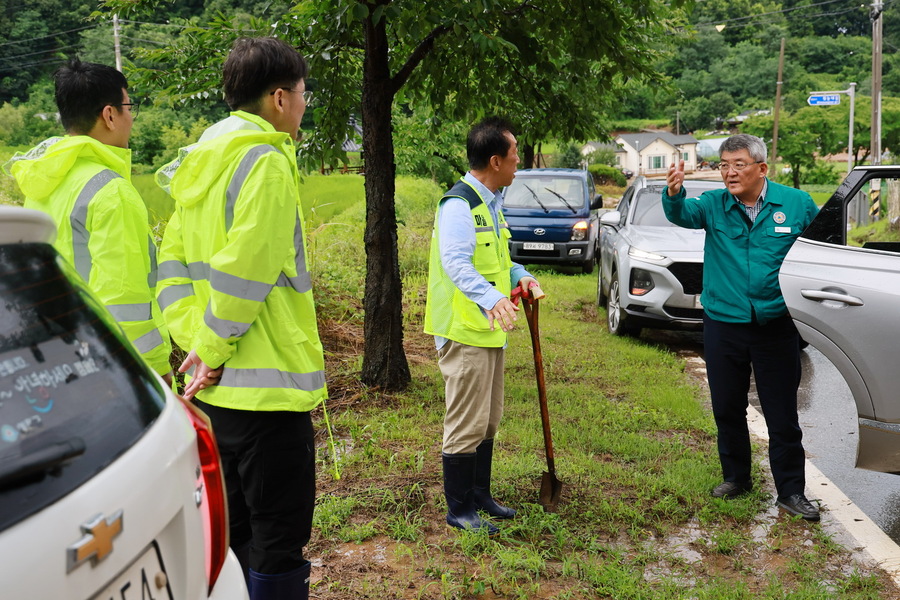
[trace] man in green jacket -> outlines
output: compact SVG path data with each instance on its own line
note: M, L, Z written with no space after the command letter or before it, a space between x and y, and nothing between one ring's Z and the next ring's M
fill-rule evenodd
M151 236L145 204L131 182L131 152L127 146L138 105L130 100L125 77L112 67L73 60L55 72L55 97L66 136L50 138L25 154L16 155L6 166L26 196L25 207L40 210L52 216L58 231L55 248L69 261L121 326L125 334L150 366L170 383L170 338L155 298L156 274L156 246Z
M767 180L767 148L760 138L742 133L727 139L720 147L720 171L727 188L705 192L698 198L687 198L683 188L684 160L670 166L662 200L667 218L678 226L706 230L702 302L704 309L704 350L713 411L718 431L718 447L724 481L711 492L714 497L731 498L751 491L751 446L746 417L751 368L769 435L769 458L780 507L807 520L819 520L819 510L805 497L805 457L797 409L797 391L801 377L799 335L787 310L778 281L780 265L794 241L814 219L818 209L809 194Z
M157 180L177 201L161 245L159 300L175 343L190 353L179 370L195 369L184 392L211 418L219 444L228 498L232 547L243 565L253 600L308 597L310 565L301 552L310 539L315 493L315 445L310 411L326 399L324 363L307 265L295 145L306 102L307 62L290 45L274 38L238 39L224 64L223 85L226 101L235 111L206 130L195 145L183 149L178 159L157 172ZM219 385L206 386L203 376L222 367Z

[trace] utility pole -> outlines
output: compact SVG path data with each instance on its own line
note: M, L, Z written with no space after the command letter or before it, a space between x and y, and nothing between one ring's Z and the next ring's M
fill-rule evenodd
M781 105L781 101L784 57L785 49L785 38L782 37L781 40L777 79L776 84L776 96L774 112L773 129L773 135L771 155L770 160L773 165L777 161L777 146L778 138L779 118Z
M680 135L680 111L676 111L676 135Z
M870 145L871 161L873 165L881 165L881 110L882 88L882 18L883 4L880 0L876 0L872 5L870 16L873 24L872 30L873 34L872 45L872 101L871 124L871 141Z
M119 36L119 23L118 19L117 14L113 14L113 27L114 45L115 59L116 69L122 73L122 64L120 47Z

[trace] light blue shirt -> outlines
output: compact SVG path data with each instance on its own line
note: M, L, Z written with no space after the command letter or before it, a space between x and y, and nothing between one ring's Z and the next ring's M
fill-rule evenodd
M439 208L438 219L440 256L443 268L450 280L466 297L474 302L485 312L493 308L505 295L498 291L474 268L473 259L476 242L476 232L469 203L460 198L451 197L443 201ZM501 207L502 194L499 190L495 193L491 191L469 172L462 178L474 187L484 201L492 217L495 231L499 238L498 213ZM523 266L514 262L510 272L512 288L516 285L521 278L530 275ZM447 338L435 336L436 348L441 348L447 342Z

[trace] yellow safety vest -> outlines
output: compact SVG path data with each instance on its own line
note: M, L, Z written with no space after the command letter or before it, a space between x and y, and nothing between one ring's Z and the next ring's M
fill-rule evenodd
M442 266L440 253L438 217L441 205L436 212L430 252L429 280L425 314L425 333L444 337L468 345L480 347L502 347L506 345L508 335L496 323L493 332L482 309L459 290L448 277ZM484 200L470 184L461 179L442 198L458 197L469 202L477 239L472 259L474 268L497 290L509 298L511 290L510 271L513 265L509 254L508 241L511 234L502 212L498 211L498 225L500 236L496 232L491 214Z

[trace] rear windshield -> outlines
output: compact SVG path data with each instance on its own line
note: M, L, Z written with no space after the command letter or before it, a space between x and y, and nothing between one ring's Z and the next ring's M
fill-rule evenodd
M547 212L552 211L563 211L570 214L584 210L586 206L585 184L582 178L576 177L557 176L535 177L520 175L515 178L511 185L506 188L503 201L504 208L534 209Z
M79 279L49 244L17 244L0 246L0 384L0 531L66 495L103 469L130 447L159 415L164 405L164 396L155 379L106 314L98 315L94 298L84 290Z

